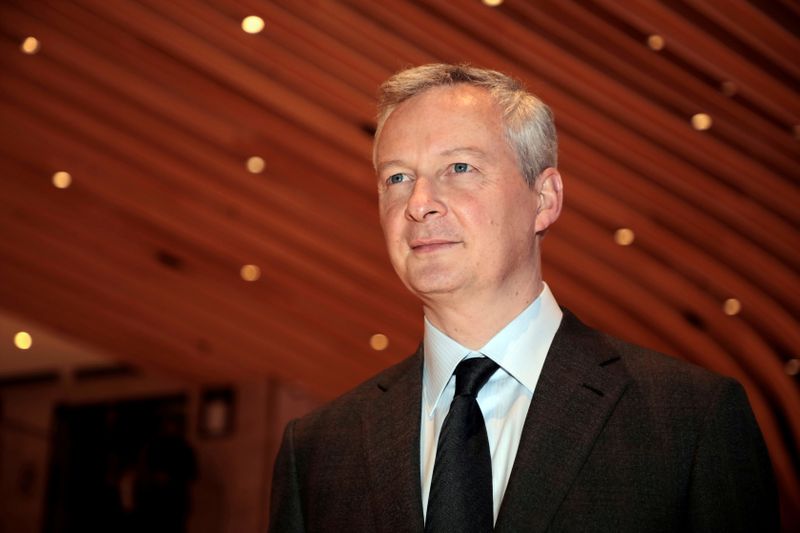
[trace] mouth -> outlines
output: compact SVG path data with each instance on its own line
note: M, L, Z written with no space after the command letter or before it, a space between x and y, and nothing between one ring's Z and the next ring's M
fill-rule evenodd
M410 242L409 246L414 253L429 253L447 249L458 244L458 242L441 239L418 239Z

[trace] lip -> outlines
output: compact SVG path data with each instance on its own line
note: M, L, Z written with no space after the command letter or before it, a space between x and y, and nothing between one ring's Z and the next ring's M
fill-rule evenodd
M410 248L416 253L426 253L433 252L445 249L457 244L457 242L444 239L416 239L409 243Z

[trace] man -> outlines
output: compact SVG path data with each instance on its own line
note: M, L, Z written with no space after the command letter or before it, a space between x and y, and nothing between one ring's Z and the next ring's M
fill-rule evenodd
M425 319L424 342L417 353L325 407L288 425L274 471L271 531L525 531L764 531L777 529L777 503L771 469L764 444L742 388L732 380L622 342L588 328L559 306L541 276L540 251L543 235L561 213L564 186L556 166L556 134L549 108L514 80L497 72L464 66L428 65L399 72L382 86L374 154L381 221L391 261L402 282L422 301Z

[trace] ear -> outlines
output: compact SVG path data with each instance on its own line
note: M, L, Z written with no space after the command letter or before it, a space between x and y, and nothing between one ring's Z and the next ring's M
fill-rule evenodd
M554 223L558 218L561 211L563 200L563 184L560 174L557 169L550 167L542 172L536 179L535 188L538 192L537 213L535 224L535 229L536 233L542 233Z

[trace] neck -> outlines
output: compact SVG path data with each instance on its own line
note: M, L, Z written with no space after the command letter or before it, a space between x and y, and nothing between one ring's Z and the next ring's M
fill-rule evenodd
M542 280L538 276L525 285L502 295L493 294L482 297L471 295L467 298L450 297L446 299L431 299L423 302L425 316L435 327L462 345L471 350L477 350L483 346L537 298L543 288Z

